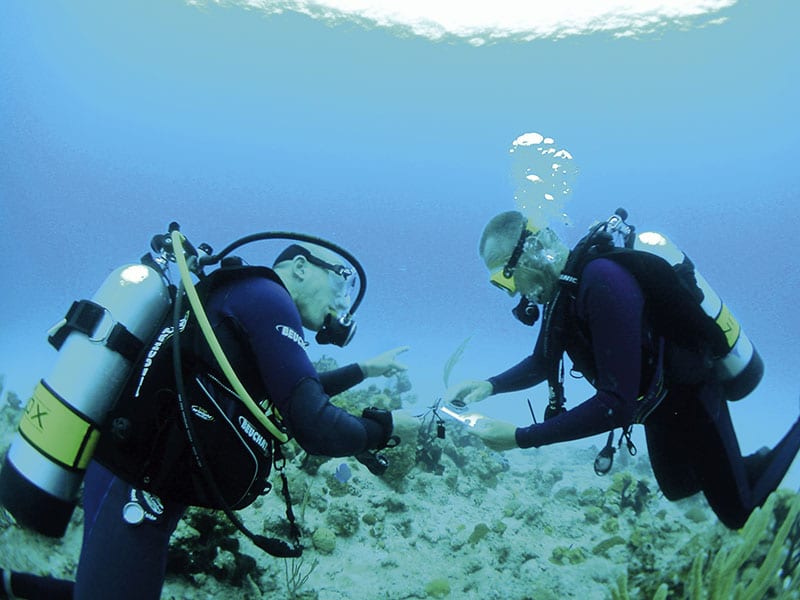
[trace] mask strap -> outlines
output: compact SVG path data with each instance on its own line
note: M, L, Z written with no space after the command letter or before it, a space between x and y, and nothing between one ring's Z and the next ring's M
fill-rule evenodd
M507 278L511 278L513 274L513 270L515 269L524 250L525 243L527 239L532 233L529 229L525 228L522 231L514 249L503 270L503 275Z

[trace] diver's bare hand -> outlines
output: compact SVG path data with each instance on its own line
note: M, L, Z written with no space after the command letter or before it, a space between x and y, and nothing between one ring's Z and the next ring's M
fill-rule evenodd
M476 435L491 449L499 452L519 447L517 444L515 435L517 427L514 424L486 417L483 417L470 432Z
M469 380L453 385L446 391L445 398L445 402L451 403L455 400L468 404L483 400L493 394L493 386L489 381L483 380Z
M407 366L397 361L397 355L407 351L409 346L401 346L359 363L359 365L366 378L372 377L383 376L389 377L407 370Z

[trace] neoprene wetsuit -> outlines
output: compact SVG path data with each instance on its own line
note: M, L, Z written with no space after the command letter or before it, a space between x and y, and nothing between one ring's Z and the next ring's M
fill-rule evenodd
M742 458L726 401L719 384L710 379L693 385L669 383L666 397L644 423L650 459L658 483L668 499L676 500L702 491L722 522L733 529L741 527L755 507L760 506L783 479L800 447L800 421L796 420L782 440L767 454ZM613 260L599 258L590 262L583 271L573 307L575 322L581 328L593 358L595 395L570 410L539 423L516 429L516 442L522 449L588 437L630 425L637 406L637 399L647 382L643 372L654 353L654 334L647 329L642 291L634 276ZM548 375L541 334L533 353L511 369L489 379L495 393L523 390L545 381Z
M264 389L281 414L288 430L303 449L312 454L348 456L381 446L389 434L374 421L354 416L330 403L329 397L360 383L365 377L356 363L319 375L306 354L300 315L288 292L280 283L263 277L249 277L226 282L214 290L206 301L206 310L213 327L222 333L220 340L237 373L249 389L249 382ZM73 595L69 582L26 574L11 575L15 593L26 598L56 600L60 598L138 600L159 598L164 579L169 538L187 508L180 504L155 498L136 489L93 460L86 473L83 498L84 514L84 536ZM133 525L123 520L123 506L133 499L140 501L148 516L140 523ZM226 327L246 348L233 348L233 338L225 335Z

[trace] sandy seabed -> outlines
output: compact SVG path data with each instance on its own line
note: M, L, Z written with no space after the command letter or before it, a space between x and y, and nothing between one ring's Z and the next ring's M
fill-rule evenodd
M718 523L701 496L671 504L659 494L644 451L633 457L619 451L612 472L600 478L592 469L597 450L571 444L499 454L489 450L455 423L448 424L445 440L437 437L430 421L408 418L401 447L387 452L392 465L384 477L376 477L354 459L311 460L291 445L287 473L305 548L302 559L277 559L265 554L232 528L222 513L192 508L173 537L169 572L162 595L163 599L253 598L297 598L323 600L359 600L425 598L521 600L561 599L604 600L622 592L620 578L624 578L630 598L651 598L659 584L668 584L671 598L687 597L687 575L698 554L707 560L737 541L737 535ZM82 512L79 505L63 539L49 539L19 527L7 513L0 515L0 567L73 578L80 547ZM245 523L258 533L280 536L285 530L285 510L278 477L271 477L277 489L239 513ZM0 451L6 451L21 411L6 404L0 410ZM349 467L350 477L342 483L333 475L343 462Z

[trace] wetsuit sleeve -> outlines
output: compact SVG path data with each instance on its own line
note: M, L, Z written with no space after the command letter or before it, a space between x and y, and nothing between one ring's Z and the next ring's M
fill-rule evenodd
M540 331L533 353L514 366L502 373L487 379L492 385L494 394L518 391L532 387L546 380L547 376L544 360L542 332Z
M355 386L363 381L365 377L363 372L356 362L349 365L329 371L319 373L319 378L325 393L329 396L334 396Z
M308 378L299 383L292 395L283 414L291 434L307 453L329 456L347 456L357 454L367 449L381 448L386 437L383 430L375 421L355 417L330 403L319 381L314 378Z
M621 266L607 259L596 259L587 266L583 273L576 301L576 317L583 324L590 338L596 373L595 394L575 408L543 422L515 430L517 445L526 448L588 437L630 424L640 387L644 298L641 289L633 276Z
M307 355L300 314L285 287L261 276L230 282L209 297L207 311L214 327L227 320L235 321L255 360L255 365L236 365L237 370L255 369L267 395L282 416L289 431L303 448L310 453L337 456L353 455L378 446L385 435L374 421L355 416L331 404L321 384L316 370Z

